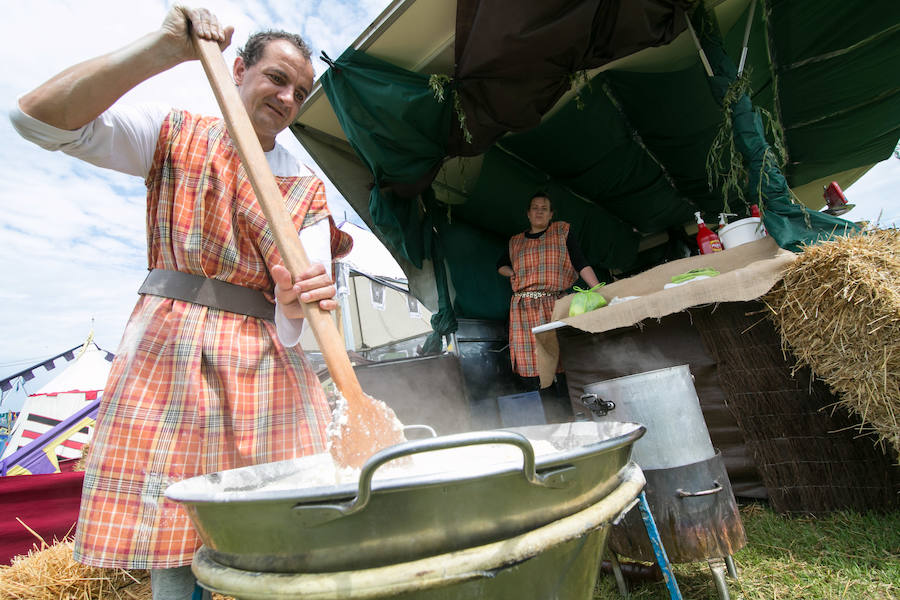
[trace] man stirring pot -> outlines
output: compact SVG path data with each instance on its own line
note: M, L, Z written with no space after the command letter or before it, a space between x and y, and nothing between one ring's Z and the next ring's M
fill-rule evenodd
M348 253L351 241L336 229L328 211L322 182L275 141L276 135L291 124L311 89L314 75L308 47L299 36L279 31L252 35L235 60L232 75L313 267L292 280L278 252L222 119L148 106L113 106L119 98L137 84L182 62L196 59L190 32L227 48L233 32L206 10L174 6L160 28L118 50L71 67L20 98L9 115L19 134L47 149L59 150L96 165L143 177L147 187L148 278L127 325L103 395L87 467L75 543L75 560L94 566L151 570L154 599L192 598L196 585L189 566L200 541L183 509L163 496L166 487L175 481L205 473L324 452L330 411L321 387L297 343L303 323L300 302L318 302L323 311L336 308L329 269L332 258Z

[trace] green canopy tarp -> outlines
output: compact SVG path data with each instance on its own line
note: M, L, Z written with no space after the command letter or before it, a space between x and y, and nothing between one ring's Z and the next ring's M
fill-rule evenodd
M708 186L706 157L722 118L721 92L733 78L747 16L747 3L725 2L723 10L740 3L744 10L717 42L703 35L703 43L717 72L711 86L697 55L602 68L611 61L646 47L664 46L686 29L685 11L694 11L693 3L662 0L570 2L551 0L525 2L515 18L498 3L460 0L457 7L456 70L439 82L350 48L320 80L349 143L372 174L372 188L362 207L360 197L348 198L398 257L419 268L437 252L450 280L436 283L445 301L452 295L457 316L503 320L508 309L509 283L495 273L495 264L511 235L526 228L525 207L532 192L545 189L553 199L555 218L570 222L586 256L602 278L631 273L681 255L692 242L684 229L698 210L712 223L725 203L721 188ZM733 111L742 143L750 160L775 141L762 138L755 106L767 109L781 125L788 161L783 169L763 170L767 191L765 223L780 245L791 248L830 233L843 222L792 203L787 189L888 157L900 136L900 79L890 76L900 62L900 2L765 0L754 13L749 46L750 90ZM750 175L744 195L755 202L759 169L749 162ZM751 201L737 205L732 198L729 209L744 216ZM645 242L655 235L666 242L651 247Z

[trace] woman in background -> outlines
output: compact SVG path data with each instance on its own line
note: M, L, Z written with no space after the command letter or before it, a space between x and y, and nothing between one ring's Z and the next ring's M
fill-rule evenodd
M534 335L531 329L550 320L555 301L575 283L580 276L591 288L599 284L595 272L585 259L566 222L552 222L553 215L552 204L546 193L538 192L530 200L527 215L530 225L528 230L511 237L507 254L497 262L498 271L502 276L510 278L513 294L510 303L509 330L510 357L513 370L522 380L528 390L537 390L540 386Z

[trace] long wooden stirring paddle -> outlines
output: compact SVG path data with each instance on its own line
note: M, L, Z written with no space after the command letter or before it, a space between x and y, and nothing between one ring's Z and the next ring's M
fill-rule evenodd
M382 448L405 441L400 424L392 410L383 403L364 394L347 355L342 338L330 313L321 309L317 303L301 303L305 318L314 334L333 380L346 402L335 413L330 436L331 455L339 466L358 468L370 456ZM193 43L223 114L227 129L235 145L287 269L294 275L309 269L310 264L245 108L224 61L220 48L216 42L195 37Z

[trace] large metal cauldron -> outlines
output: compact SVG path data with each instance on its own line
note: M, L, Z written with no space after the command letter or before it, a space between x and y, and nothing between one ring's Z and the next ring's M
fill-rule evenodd
M220 472L186 480L168 487L167 497L184 505L208 551L209 559L228 567L252 572L316 573L362 569L409 561L502 540L529 531L585 509L598 501L619 485L634 442L646 431L636 423L602 423L580 422L445 436L397 445L377 453L363 466L357 482L300 488L292 482L311 470L329 468L330 456L322 455ZM381 467L399 457L450 448L469 451L471 446L496 443L515 450L516 460L490 464L471 454L445 471L406 476ZM536 457L529 440L554 450Z
M285 600L289 598L313 600L376 600L380 599L411 600L546 600L551 598L569 600L591 600L606 539L611 523L634 503L644 484L643 474L633 462L620 471L620 484L598 502L574 514L516 536L487 544L377 568L323 573L276 573L250 572L224 566L216 562L204 546L195 555L192 566L198 580L207 589L244 600Z

